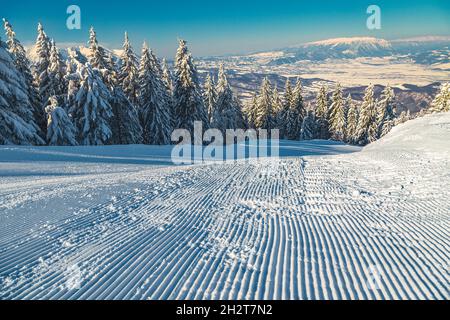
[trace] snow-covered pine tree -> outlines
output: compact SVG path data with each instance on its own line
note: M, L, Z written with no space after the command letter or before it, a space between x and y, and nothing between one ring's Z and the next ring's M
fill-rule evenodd
M277 127L279 128L280 132L280 137L284 138L288 138L286 137L287 123L287 118L290 107L292 103L293 95L291 83L289 78L286 79L285 87L285 91L283 97L282 105L282 109L278 112L276 121L277 123Z
M130 43L127 32L125 34L125 38L123 46L123 52L121 55L121 65L118 74L118 81L122 87L123 91L132 104L137 105L138 90L139 87L138 80L139 73L138 68L138 61Z
M402 111L399 117L395 119L395 125L398 125L406 122L411 119L410 111L408 110L406 111Z
M343 98L342 89L341 85L338 83L334 92L332 96L332 102L330 107L329 128L330 126L331 139L338 141L344 141L346 123L345 114L345 106Z
M366 89L362 104L360 109L358 123L355 136L355 143L361 145L365 145L376 140L377 139L376 124L376 102L374 96L374 87L371 83Z
M216 104L217 99L217 95L215 85L213 80L210 74L208 73L205 81L203 93L204 97L204 102L208 113L208 117L209 123L211 123Z
M58 100L56 96L49 97L49 105L45 109L47 116L47 144L54 146L70 146L77 145L76 136L76 130L70 118L64 109L64 108L58 106Z
M139 69L139 93L138 97L140 117L143 131L143 142L147 144L154 144L159 145L170 144L170 141L172 129L171 114L170 110L171 108L166 89L161 77L161 68L158 61L144 42Z
M215 106L212 111L212 127L221 130L224 134L227 129L236 129L244 127L244 123L242 111L240 105L233 92L229 84L223 64L221 63L219 67L218 80L215 91L217 95Z
M22 74L16 69L13 57L7 50L6 46L0 38L0 144L35 145L45 144L38 134L39 130L33 119L33 108L28 98L28 87Z
M245 112L249 128L255 129L256 127L255 120L256 122L258 107L258 96L256 92L256 90L252 96L252 100L246 105Z
M346 105L348 110L347 115L346 121L345 138L346 142L350 143L351 144L355 143L355 138L358 122L358 110L355 104L352 99L351 95L349 94L345 102Z
M107 73L110 66L107 60L107 56L104 48L100 46L98 42L96 33L93 27L90 28L89 47L90 51L89 58L89 62L93 70L94 69L98 69L102 74L102 77L105 81L107 75L104 74Z
M171 72L168 66L167 62L165 58L163 58L162 63L162 79L166 87L168 92L169 92L169 96L172 96L173 94L173 81Z
M50 55L50 51L51 47L50 42L45 32L41 23L38 23L38 34L35 46L36 51L37 59L33 67L33 72L34 82L39 94L41 104L39 112L43 120L39 122L42 132L45 137L46 129L46 124L44 112L44 109L47 104L49 97L52 95L51 86L49 75Z
M448 81L447 83L443 83L440 88L439 92L436 96L431 105L430 111L434 113L437 112L446 112L450 111L450 84Z
M274 114L272 108L272 91L270 82L266 76L263 80L260 91L260 94L258 98L256 111L255 116L255 127L258 129L263 129L270 130L274 128L276 124Z
M329 106L327 90L326 86L322 85L319 90L319 92L316 101L316 110L315 112L317 128L317 138L326 140L329 139L329 123L328 119L329 113Z
M279 93L277 85L275 84L272 95L272 111L274 115L274 128L280 129L280 125L278 121L282 116L280 115L283 111L283 101Z
M185 40L179 40L179 45L176 56L175 61L174 92L173 97L175 124L176 128L181 128L189 130L193 135L194 123L196 121L201 121L203 124L203 128L208 128L208 118L207 111L205 107L200 86L199 83L197 70L193 62L192 56L189 52Z
M300 136L300 140L312 140L316 138L315 136L317 131L316 126L315 116L313 111L308 109L307 113L302 122Z
M143 142L142 132L142 128L140 124L137 108L133 105L125 94L120 86L115 86L112 91L110 102L113 115L110 122L112 134L112 143L125 145L128 144L139 144Z
M23 119L27 121L27 122L33 120L37 124L39 128L43 127L45 124L45 119L42 108L42 103L40 99L39 94L37 90L34 85L34 81L33 76L31 70L31 63L27 57L25 49L17 38L11 24L5 19L3 19L4 23L4 26L7 38L6 44L7 42L8 50L13 58L15 67L23 76L25 80L25 84L27 89L28 95L29 100L33 109L32 111L33 119Z
M65 95L67 91L67 87L66 85L64 65L62 61L57 48L53 39L51 42L48 73L49 81L49 91L52 95L50 97L56 96L59 105L63 102L63 95Z
M107 75L108 79L106 84L111 94L109 99L112 111L112 116L110 119L110 126L112 134L111 143L120 145L127 144L138 144L142 143L142 128L139 119L137 106L132 103L123 91L122 86L118 79L119 73L111 53L107 56L107 61L109 65Z
M306 110L304 104L302 90L301 80L297 79L296 85L292 93L292 97L290 105L286 112L285 119L285 138L292 140L298 140L300 136L301 126L304 118L306 114Z
M378 129L378 138L382 137L390 132L390 131L394 125L395 119L395 95L393 89L389 85L384 88L382 92L378 105L377 123Z
M110 103L111 98L110 93L103 81L101 72L97 69L92 67L89 62L80 67L77 73L80 80L80 84L75 96L74 102L70 109L74 124L77 129L77 140L80 145L102 145L110 143L112 135L110 124L110 120L113 114Z

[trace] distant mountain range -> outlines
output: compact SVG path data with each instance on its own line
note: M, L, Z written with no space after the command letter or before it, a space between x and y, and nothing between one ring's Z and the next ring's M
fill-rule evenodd
M398 98L400 111L407 109L414 113L429 105L441 82L450 80L450 36L429 36L388 41L371 37L337 38L307 43L291 47L243 55L229 56L201 57L196 60L202 79L209 73L216 74L219 62L223 62L227 70L230 83L241 99L245 101L251 97L254 91L258 89L264 77L268 77L273 85L277 85L281 92L287 77L294 79L300 77L304 86L306 101L313 102L319 85L325 83L332 90L335 82L340 81L344 86L346 94L351 93L354 100L361 100L367 82L378 84L375 88L376 96L387 83L394 86ZM80 46L59 49L63 59L74 54L79 61L84 63L89 52L88 48ZM115 59L119 59L122 50L109 50ZM35 60L34 47L30 47L28 53L31 60Z
M282 49L276 52L283 52L283 55L276 58L269 62L270 65L277 65L296 62L301 60L320 61L328 59L348 59L362 57L382 57L396 55L408 55L417 63L429 64L436 63L446 63L450 62L450 36L448 37L425 37L390 41L386 40L369 37L341 38L327 40L307 43L299 46Z

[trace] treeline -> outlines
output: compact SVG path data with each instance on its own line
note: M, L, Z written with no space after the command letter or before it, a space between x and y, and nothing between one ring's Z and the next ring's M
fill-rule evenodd
M396 111L396 101L394 91L390 86L386 86L378 99L375 98L373 85L369 85L365 91L363 101L357 104L350 95L344 98L342 86L338 83L333 91L329 93L326 86L321 86L317 94L314 105L306 104L303 99L301 82L298 78L293 87L290 80L287 78L283 97L281 97L276 86L272 88L269 80L264 78L259 94L255 93L251 102L245 110L250 127L257 129L261 128L270 129L278 128L282 138L293 140L331 139L357 145L365 145L374 141L385 135L396 125L412 118L409 111L404 111L398 115ZM432 112L441 112L450 111L450 83L444 83L441 87L439 92L429 108L416 115L417 116Z
M251 103L244 108L231 89L223 64L219 68L217 76L207 75L204 85L200 84L198 72L184 40L180 40L171 72L165 60L158 59L152 50L144 43L139 60L133 49L126 34L120 59L115 59L112 54L99 45L95 31L92 27L89 36L89 55L80 58L73 50L67 59L62 59L54 41L49 38L39 23L35 48L36 60L31 64L24 48L16 36L10 23L5 20L6 44L0 38L0 144L39 145L93 145L116 144L170 144L172 130L182 128L193 131L195 121L203 121L203 128L213 127L221 130L242 128L269 129L280 129L282 138L295 140L322 139L331 139L363 145L375 140L387 133L395 124L407 120L409 116L405 113L396 119L394 92L387 86L378 100L374 98L373 85L367 88L363 102L358 107L350 96L344 98L339 84L330 97L325 87L320 87L315 106L305 105L300 79L292 86L288 78L283 96L265 78L259 92L255 94ZM444 83L430 110L448 111L449 99L449 85Z

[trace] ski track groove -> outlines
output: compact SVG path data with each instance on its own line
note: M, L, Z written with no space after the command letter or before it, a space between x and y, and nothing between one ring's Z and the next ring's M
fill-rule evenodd
M139 188L120 193L116 199L97 204L93 201L85 208L58 219L51 215L43 225L38 217L15 224L9 221L11 216L0 216L0 223L6 221L9 225L0 230L0 299L351 299L449 299L449 258L450 194L443 186L426 189L432 177L412 172L427 172L420 158L408 157L385 155L372 153L319 158L265 159L179 168L152 170L104 176L106 186L130 176L141 182ZM16 191L10 185L1 190L2 206L8 205L5 200L17 195L22 204L33 199L19 198L23 193L43 186L22 184ZM47 197L57 193L58 178L47 179ZM65 178L67 191L89 178L78 177L74 180ZM80 277L79 288L68 287L68 278ZM393 175L400 171L402 180L393 185ZM382 174L377 171L381 165L388 169ZM360 157L357 165L347 159ZM435 167L445 170L445 164L436 163ZM78 271L73 274L68 269L75 265ZM440 190L440 197L433 197L433 193ZM406 168L403 161L408 161L412 164ZM370 288L375 280L378 288ZM377 189L374 181L384 187ZM424 189L417 195L416 188Z

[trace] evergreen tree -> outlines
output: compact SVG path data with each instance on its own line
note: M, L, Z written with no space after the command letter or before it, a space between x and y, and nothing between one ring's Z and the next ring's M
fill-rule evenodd
M328 111L329 105L327 92L327 88L323 85L322 85L319 91L316 101L316 109L315 116L316 114L317 131L317 135L318 139L322 139L326 140L329 139L329 125L328 118L329 116Z
M402 111L399 117L395 119L395 125L398 125L406 122L411 119L410 111L408 110L406 111Z
M33 121L40 128L44 127L45 123L45 119L42 108L42 103L40 100L39 94L34 85L34 81L30 66L32 65L27 57L25 49L17 38L10 23L5 19L3 19L5 31L7 36L7 44L9 53L12 55L15 67L24 78L29 100L32 107L32 118L27 119L26 115L24 119L27 122Z
M263 80L260 91L260 94L258 98L256 111L255 116L255 127L258 129L265 129L270 130L274 128L275 124L275 120L272 108L272 92L271 85L269 81L266 76Z
M447 83L443 83L440 88L440 90L431 104L431 112L446 112L450 111L450 84L448 81Z
M168 66L167 62L165 58L163 58L162 63L162 78L165 85L170 96L172 96L173 92L173 82L172 75Z
M274 126L275 128L280 129L277 119L281 118L280 114L282 113L283 109L283 102L278 91L277 85L275 85L273 90L272 97L272 109L274 116Z
M345 112L345 106L342 94L342 89L340 84L338 82L335 92L333 93L331 106L330 107L330 119L329 121L331 137L333 140L340 141L344 141L345 129L346 125Z
M216 103L217 99L217 95L215 85L213 80L209 73L208 74L205 81L204 88L203 93L204 91L204 103L206 107L208 114L208 118L210 124L212 121L213 113L215 110Z
M355 142L355 138L358 122L358 111L352 99L350 94L349 94L346 100L346 104L348 109L346 123L345 138L348 143L354 144Z
M110 125L112 134L111 143L116 144L138 144L142 143L142 128L139 119L137 108L129 99L124 92L121 84L118 79L120 73L113 59L112 54L108 54L107 61L109 65L108 79L107 83L111 94L109 101L112 109L112 116L110 120Z
M378 130L378 138L383 136L387 134L391 130L394 125L395 119L395 96L394 92L390 86L386 86L381 95L378 108L377 122Z
M139 121L138 112L135 106L133 105L125 94L120 86L117 86L112 89L112 97L110 101L113 115L110 122L111 123L112 141L115 144L119 144L123 145L130 144L138 144L142 143L142 128Z
M161 145L170 143L172 129L170 105L166 89L161 77L161 68L157 59L144 42L139 69L139 94L138 98L140 109L144 143Z
M300 136L300 140L311 140L315 139L315 136L317 131L315 117L314 113L312 110L308 110L307 113L302 122Z
M176 127L186 129L190 131L193 135L194 123L195 121L199 121L203 122L203 127L208 128L208 115L202 97L201 88L199 84L197 70L193 62L192 57L187 48L185 40L180 40L175 60L174 94L173 96L175 123Z
M376 102L374 96L374 85L369 85L366 89L359 115L358 124L355 136L355 142L361 145L365 145L377 139L376 120Z
M110 126L110 120L112 116L112 111L110 103L111 97L108 89L103 81L101 72L97 69L91 67L90 63L87 63L79 68L77 76L79 77L80 84L75 96L74 102L70 109L75 126L77 129L77 139L80 145L102 145L107 144L111 141L112 134Z
M225 129L235 129L244 127L243 115L238 101L234 95L228 81L223 64L220 64L216 89L217 97L214 109L212 115L212 127L216 128L225 133Z
M288 125L287 126L288 119L288 115L291 105L292 105L293 95L291 84L289 78L286 79L286 80L284 96L283 97L282 109L278 112L277 117L277 125L280 130L280 136L286 139L287 139L287 135Z
M129 41L128 35L129 34L125 33L125 40L123 46L123 52L121 56L121 66L118 73L118 81L121 85L124 93L131 103L137 106L138 88L139 88L138 81L139 72L138 71L138 62L131 45Z
M38 134L39 130L36 124L32 120L33 116L32 114L33 108L28 98L28 88L24 78L20 72L16 68L13 58L7 50L5 44L0 40L0 144L37 145L45 143Z
M298 140L300 136L301 126L304 118L306 114L306 110L304 104L302 90L301 80L297 79L296 85L292 93L292 97L291 104L286 117L286 138L293 140Z
M49 106L46 107L45 110L47 114L47 141L48 145L57 146L70 146L77 145L76 138L76 130L71 120L64 109L58 106L58 101L55 95L49 98Z
M67 91L64 66L58 51L55 44L52 39L50 47L51 46L50 52L48 73L49 83L48 82L49 93L51 93L51 97L55 96L59 100L58 104L62 102L62 97Z
M49 97L53 94L52 89L51 81L49 76L50 56L50 51L51 47L50 42L41 24L39 22L38 27L38 34L35 47L36 49L37 60L35 63L33 70L33 74L35 86L37 88L40 99L41 104L39 107L38 117L41 117L42 121L38 121L45 136L46 130L46 125L44 113L44 108L47 104Z
M258 97L256 92L253 93L252 100L247 105L245 114L246 113L248 125L251 128L255 129L256 127L256 122L258 107Z

